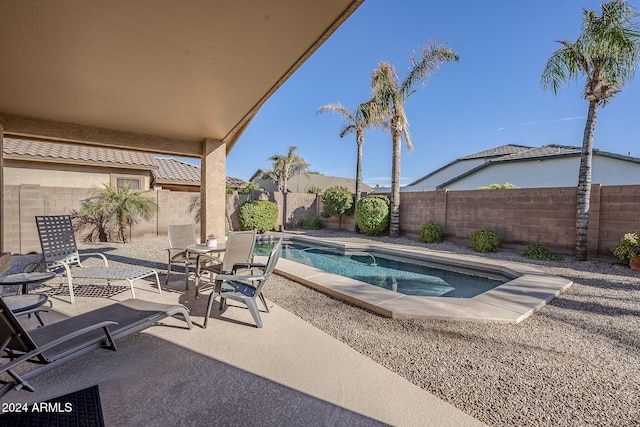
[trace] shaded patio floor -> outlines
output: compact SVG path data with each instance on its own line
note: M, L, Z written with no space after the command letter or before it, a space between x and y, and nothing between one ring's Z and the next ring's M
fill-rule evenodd
M190 310L195 329L184 329L185 324L179 317L165 319L158 325L118 341L118 352L97 350L38 377L31 382L37 392L11 391L0 402L37 402L98 384L106 425L122 426L175 425L392 425L474 426L481 423L390 371L269 301L271 313L263 313L264 329L254 328L248 309L232 305L222 314L214 308L208 329L201 328L207 300L206 296L195 300L193 288L185 292L183 275L176 273L160 295L152 282L144 280L135 281L137 298L159 302L185 304ZM124 288L122 292L109 296L76 296L76 305L70 305L65 295L53 296L54 311L43 316L51 321L130 298L130 292Z

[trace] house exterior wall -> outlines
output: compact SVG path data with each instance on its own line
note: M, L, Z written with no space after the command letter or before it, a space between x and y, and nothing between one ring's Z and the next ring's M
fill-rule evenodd
M508 182L522 188L561 187L577 186L580 159L576 156L569 157L524 161L495 163L447 185L447 189L454 190L473 190L496 183L501 184ZM592 183L607 185L632 185L640 183L640 164L608 157L594 155L592 166Z
M141 179L143 190L149 190L150 176L149 171L119 169L113 168L102 168L94 166L77 166L54 164L19 162L11 160L5 160L4 174L5 178L5 185L20 185L25 183L44 186L63 187L73 187L89 188L93 186L101 186L106 183L115 184L115 177L133 177Z
M485 163L486 159L470 159L455 162L435 172L431 175L413 184L401 188L401 191L405 192L422 191L436 191L437 186L454 178L468 171Z
M573 158L558 158L543 160L510 162L492 164L445 186L450 190L475 190L482 186L487 186L495 183L502 184L508 182L522 188L559 187L577 185L579 159Z

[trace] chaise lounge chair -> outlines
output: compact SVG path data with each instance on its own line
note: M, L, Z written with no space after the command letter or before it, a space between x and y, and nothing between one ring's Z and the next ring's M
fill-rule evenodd
M83 267L80 261L80 255L77 248L71 217L66 215L58 216L36 216L36 222L42 250L43 258L42 263L48 271L58 272L66 278L69 291L71 304L75 304L72 279L77 278L106 280L108 284L117 280L125 280L129 282L133 299L135 295L132 281L155 275L158 292L162 293L157 272L152 269L144 267L109 267L106 255L99 253L83 253L82 257L95 256L101 257L104 263L104 267Z
M0 365L0 374L7 373L12 379L5 382L0 389L0 396L4 395L12 388L19 390L23 388L30 391L34 391L28 380L97 348L105 347L116 351L115 340L148 327L160 319L177 314L182 315L191 330L192 324L187 310L184 306L161 304L135 299L131 299L88 312L57 322L28 331L20 323L1 297L0 299L0 353L5 352L11 361ZM19 367L27 362L33 362L37 364L36 368L23 373Z

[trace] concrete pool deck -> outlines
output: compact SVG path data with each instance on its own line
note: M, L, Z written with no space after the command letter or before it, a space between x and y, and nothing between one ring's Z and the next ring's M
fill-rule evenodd
M0 398L0 403L34 403L98 384L105 424L109 426L172 426L251 425L270 426L307 425L476 427L484 424L450 404L445 402L268 300L270 312L261 314L266 325L262 329L255 328L249 310L231 301L228 309L221 313L214 308L207 330L202 328L208 297L195 298L193 288L185 292L183 275L174 273L159 295L154 283L144 279L135 282L136 294L139 299L169 304L183 304L189 308L194 328L188 331L180 316L165 318L154 326L118 341L118 351L99 349L66 363L31 380L36 392L12 391ZM128 286L122 286L122 292L110 297L98 297L95 291L76 292L76 304L70 305L66 295L52 297L53 308L42 316L49 323L130 298ZM29 329L37 325L35 320L22 317Z
M429 297L405 295L342 276L335 275L316 268L281 258L275 272L290 279L337 298L387 317L396 318L431 318L482 321L500 323L519 323L543 307L548 302L570 287L573 282L565 278L550 275L528 266L512 262L489 260L479 257L430 250L425 248L413 249L391 245L374 245L331 241L305 236L291 235L287 237L296 242L327 245L361 251L375 250L376 252L403 258L403 260L427 260L440 264L461 267L468 267L514 278L506 283L472 298Z

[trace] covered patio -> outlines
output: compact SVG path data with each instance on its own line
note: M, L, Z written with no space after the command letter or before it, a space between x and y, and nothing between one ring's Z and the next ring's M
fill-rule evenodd
M364 0L334 0L327 2L287 0L252 2L204 1L120 1L92 2L70 0L51 2L11 2L4 4L0 20L0 50L3 56L0 71L0 212L4 212L2 141L5 136L125 149L200 159L202 175L201 185L202 217L200 234L225 229L224 203L215 203L225 196L226 157L262 105L353 12ZM9 267L9 259L4 252L5 228L14 224L5 224L3 214L0 223L0 273Z

